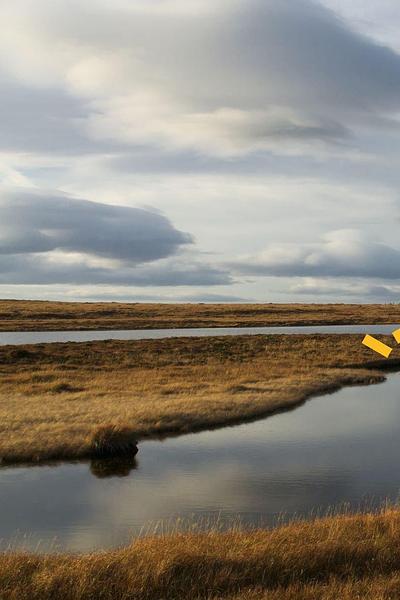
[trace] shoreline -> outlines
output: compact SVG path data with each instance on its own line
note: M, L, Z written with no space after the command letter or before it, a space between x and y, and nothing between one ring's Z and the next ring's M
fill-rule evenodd
M342 381L339 376L337 381L311 391L299 399L292 401L284 401L272 409L268 409L247 413L237 417L227 418L222 421L213 421L202 424L195 423L192 427L187 427L183 429L179 426L173 429L164 429L139 433L133 429L132 434L138 444L148 441L162 441L169 438L233 427L262 420L278 414L298 409L313 398L333 394L345 387L373 385L383 383L387 379L384 373L372 373L362 376L347 377ZM48 462L69 462L91 460L100 458L88 450L83 450L72 454L50 453L32 457L29 453L17 455L13 458L0 458L0 467L9 467L21 465L30 466L36 466ZM104 459L111 458L118 458L118 456L111 455L108 457L104 455ZM400 360L397 367L393 372L400 371Z
M361 343L361 335L332 335L254 336L44 344L0 347L0 399L17 409L23 401L29 410L29 398L35 405L26 414L27 420L43 419L43 406L55 414L74 419L92 402L101 423L100 407L107 408L117 392L123 395L111 407L115 415L132 408L135 417L137 407L144 412L142 426L156 423L157 438L165 425L160 417L171 415L176 403L177 415L189 415L171 436L255 421L279 412L296 409L314 397L332 393L346 386L375 384L385 381L387 373L400 371L400 352L396 347L390 360L375 358ZM0 553L0 594L3 600L52 600L56 597L85 600L100 597L106 600L152 600L156 598L207 600L348 600L359 597L365 600L389 599L400 596L400 508L388 507L380 511L361 513L341 513L323 517L297 520L276 527L247 529L176 532L142 537L123 547L82 553L39 553L9 549ZM47 460L4 462L5 468L45 465ZM263 403L270 403L267 413L249 416L249 409L262 410ZM73 431L66 429L62 438L64 451L72 448L65 445ZM236 398L238 410L245 417L228 412ZM22 427L21 433L26 451L28 430ZM218 410L224 421L216 425L214 410ZM57 462L79 461L77 454ZM152 412L142 396L155 405ZM214 405L210 399L210 389L214 394ZM208 420L203 429L200 418ZM378 336L388 342L390 336Z
M371 360L370 351L360 345L360 335L334 335L328 336L245 336L152 340L45 344L38 346L5 346L0 349L0 397L3 401L3 429L0 441L1 464L10 466L22 463L35 465L48 461L84 460L93 458L92 438L98 428L110 424L129 430L132 439L142 442L237 425L269 417L277 413L297 408L313 397L332 393L345 386L374 384L384 381L386 372L400 370L400 358ZM305 352L313 353L309 363L298 358ZM38 434L29 425L36 420L39 424ZM266 356L265 343L272 350ZM332 352L335 357L333 365L330 357Z
M3 321L0 325L0 333L36 333L79 332L97 332L120 331L147 331L170 330L216 329L222 329L227 328L241 330L239 329L267 327L275 328L288 327L319 327L330 326L334 327L380 325L398 325L391 320L378 319L373 323L366 319L357 321L351 320L339 320L341 321L319 319L321 320L300 320L282 321L271 323L264 321L252 321L251 324L247 323L236 324L228 322L228 324L211 324L207 321L189 325L179 324L168 324L168 321L163 325L157 324L153 326L148 324L142 325L139 327L126 327L124 322L115 324L111 323L102 327L98 327L95 322L92 326L82 326L76 325L66 326L64 321L62 329L43 321L37 323L37 326L33 325L33 328L15 329L8 328L7 324Z
M81 554L50 554L40 555L24 551L11 551L0 553L0 586L3 600L51 600L56 597L85 600L100 597L104 600L170 598L176 600L196 599L255 600L291 600L303 598L313 600L361 597L366 600L397 598L400 591L400 508L390 506L375 512L332 515L307 521L300 520L272 529L244 530L237 528L223 533L217 530L201 533L194 531L148 536L134 540L130 545L113 550Z

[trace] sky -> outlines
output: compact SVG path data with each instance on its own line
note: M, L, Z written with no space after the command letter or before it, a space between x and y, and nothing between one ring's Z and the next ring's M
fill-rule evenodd
M2 34L0 38L0 298L72 300L239 302L397 302L400 295L399 191L400 187L400 2L394 0L112 0L16 0L0 3Z

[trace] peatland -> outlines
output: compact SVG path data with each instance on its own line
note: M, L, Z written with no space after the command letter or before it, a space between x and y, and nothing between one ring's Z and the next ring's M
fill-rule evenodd
M100 438L104 447L112 448L113 440L124 439L141 440L147 437L160 437L237 423L295 407L313 395L331 392L345 385L376 383L384 379L384 369L400 367L400 348L396 347L387 361L361 345L362 335L261 335L206 338L174 338L154 340L40 344L28 346L0 346L0 461L7 462L84 458L92 455ZM382 340L392 343L388 337L380 336Z
M297 325L395 323L400 322L400 304L212 304L192 304L106 303L60 302L13 300L0 300L0 331L26 331L89 330L98 329L102 330L216 327L274 326Z

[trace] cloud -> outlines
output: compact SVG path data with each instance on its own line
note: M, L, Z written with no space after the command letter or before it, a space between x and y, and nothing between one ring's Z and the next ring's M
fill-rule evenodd
M243 257L229 265L240 274L257 276L304 277L358 277L388 279L395 279L400 278L400 250L380 242L372 241L359 231L355 230L338 230L324 235L319 243L290 244L274 244L258 255Z
M26 186L25 193L4 192L0 205L0 285L44 289L81 289L86 284L125 292L129 286L146 287L146 295L174 294L166 286L191 286L190 292L212 299L212 291L231 296L286 300L287 291L304 299L297 277L332 280L364 278L386 287L398 277L397 229L399 169L400 60L395 25L399 8L393 0L378 3L334 0L114 0L16 0L0 3L3 26L0 48L0 181L11 186ZM363 229L363 235L353 233L319 237L321 233L344 227ZM194 290L193 286L230 285L228 289ZM136 205L153 206L163 211L129 208L133 198ZM70 195L43 193L41 189L62 189ZM363 14L371 23L362 26Z
M168 219L160 214L143 209L103 204L80 199L73 199L65 195L57 194L47 194L21 189L5 191L0 195L0 255L10 255L44 253L56 250L73 253L78 253L125 261L135 264L156 260L174 254L181 246L192 243L191 235L176 230Z
M177 302L188 303L245 303L252 302L247 298L228 294L208 293L184 294L176 294L172 295L166 294L159 295L156 293L141 294L134 290L126 290L121 294L117 290L105 292L94 290L90 293L86 290L81 293L75 291L73 294L74 298L83 301L92 301L135 302L150 302L173 303Z
M342 281L335 280L333 284L331 279L310 278L306 278L299 283L291 284L287 292L290 295L314 297L324 297L337 299L342 298L346 298L355 299L367 302L372 300L381 302L398 301L400 297L400 285L396 284L374 283L370 284L366 283L362 280Z
M354 27L358 30L372 37L382 43L390 46L396 49L400 49L397 25L400 18L400 7L397 0L381 0L377 1L373 0L352 0L352 3L347 0L322 0L322 3L336 11Z
M152 287L157 286L205 286L224 285L232 283L232 279L226 271L207 264L191 262L161 261L151 265L139 265L135 266L119 265L98 266L84 256L74 256L72 261L70 256L54 255L49 254L37 257L29 254L0 257L0 284L47 285L62 284L87 285L85 284Z
M176 229L165 216L145 209L103 204L69 197L60 193L44 194L36 190L3 190L0 196L0 284L104 284L150 286L183 285L214 285L231 282L231 278L220 269L208 265L195 257L175 257L179 250L194 242L191 236Z
M141 79L140 68L131 91L126 83L120 93L93 100L97 111L89 123L89 132L100 139L117 137L124 141L149 142L172 148L186 147L199 149L204 153L233 155L261 149L296 152L306 143L317 141L327 143L346 142L351 136L351 129L373 115L395 112L399 109L400 73L400 58L395 52L378 45L347 28L333 13L314 3L301 0L295 3L284 0L278 4L272 0L253 0L249 2L234 2L229 9L227 3L219 2L200 19L192 15L152 15L151 24L145 17L141 31L135 26L135 39L142 47L141 67L147 66L146 84L137 91L137 81ZM76 89L80 89L79 66L71 75ZM155 48L148 27L157 32ZM84 69L83 77L86 87L89 74Z
M69 154L99 151L99 144L92 141L81 130L81 124L89 114L80 100L63 91L50 88L46 89L34 88L30 86L0 78L0 128L1 132L0 147L2 151L36 152Z
M60 89L67 97L58 99L61 113L73 97L81 103L81 117L74 122L82 136L100 143L157 146L165 150L192 149L208 155L235 156L262 149L293 153L311 144L349 144L358 127L378 126L380 118L396 114L400 107L400 56L393 51L352 30L330 10L310 0L234 0L179 0L174 2L156 1L149 7L147 2L117 2L112 8L105 2L59 2L18 0L0 11L9 24L0 41L3 71L28 86ZM7 106L10 122L15 122L19 103ZM52 131L52 122L43 122L45 131ZM73 115L79 109L72 104L67 111ZM32 92L34 112L38 92ZM75 136L77 148L85 145ZM54 131L61 125L56 121Z

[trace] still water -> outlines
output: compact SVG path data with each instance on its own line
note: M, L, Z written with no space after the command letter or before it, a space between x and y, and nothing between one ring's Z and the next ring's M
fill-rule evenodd
M53 466L0 468L0 536L2 548L22 546L39 550L58 549L80 551L111 547L126 543L151 523L180 517L229 524L237 514L244 525L275 524L280 520L307 515L346 503L352 509L378 506L386 499L396 501L400 488L400 374L390 375L386 382L376 385L345 388L334 394L314 398L296 409L248 424L158 441L141 442L136 460L130 464L81 463Z
M343 325L309 326L255 327L201 328L163 329L148 330L66 331L42 332L0 332L0 345L14 344L12 345L59 342L82 342L114 339L123 340L158 339L172 337L202 337L230 335L283 334L349 334L354 333L389 334L400 326L393 324L366 325Z

